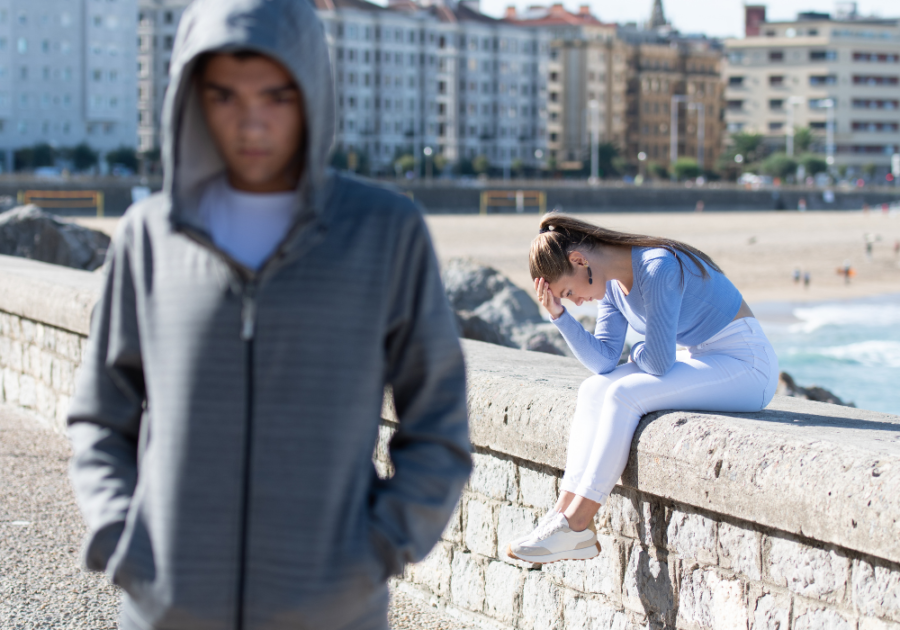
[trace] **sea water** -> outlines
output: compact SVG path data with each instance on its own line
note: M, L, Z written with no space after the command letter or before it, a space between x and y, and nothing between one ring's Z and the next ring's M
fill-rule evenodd
M818 385L860 408L900 415L900 293L883 296L846 301L800 304L775 302L752 304L751 308L771 341L778 357L781 371L789 373L798 385L805 387ZM586 303L579 307L565 303L572 315L596 315L596 303ZM627 342L632 343L643 338L629 328Z
M831 391L843 400L853 402L857 407L900 415L900 293L848 301L838 301L804 305L776 303L751 305L778 354L781 371L788 372L799 386L818 385Z

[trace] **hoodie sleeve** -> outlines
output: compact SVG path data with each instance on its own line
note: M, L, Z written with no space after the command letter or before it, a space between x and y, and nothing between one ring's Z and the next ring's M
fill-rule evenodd
M372 542L384 561L389 574L400 574L405 564L423 559L438 540L452 513L471 470L470 446L468 436L464 363L455 325L441 282L438 265L423 219L417 211L412 220L407 220L397 244L391 279L391 315L386 333L387 382L392 388L399 425L388 447L395 473L390 479L376 481L372 491L370 512Z
M79 506L88 525L88 536L84 551L84 562L90 570L103 571L119 540L137 480L137 455L139 428L144 402L144 383L136 317L135 294L127 250L128 236L123 228L114 240L106 265L106 279L103 292L92 314L90 337L76 383L75 393L67 420L73 455L70 465L70 476Z
M650 261L642 280L641 289L644 296L646 313L646 327L645 342L639 342L632 347L631 357L640 369L649 374L659 376L666 374L675 363L677 327L682 303L684 289L680 263L673 257Z
M598 315L594 334L589 333L566 309L559 318L550 320L561 333L575 356L586 367L596 374L604 374L616 369L624 347L628 325L626 318L606 296L598 304Z

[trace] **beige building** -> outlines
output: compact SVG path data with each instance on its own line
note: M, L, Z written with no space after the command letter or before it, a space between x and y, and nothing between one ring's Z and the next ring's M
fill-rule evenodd
M650 24L645 28L629 25L604 24L592 15L585 4L578 13L569 13L560 3L547 8L534 7L522 15L509 8L506 19L519 25L550 30L551 44L547 78L548 92L547 148L562 170L581 170L590 159L591 101L596 101L601 142L614 144L625 159L637 170L639 152L645 152L648 161L669 167L671 143L672 96L680 96L677 140L675 144L678 157L699 157L707 168L713 165L722 145L722 90L720 78L720 51L710 39L681 37L665 24L661 2L656 0ZM699 133L699 107L704 107L704 133ZM698 149L700 136L704 137L702 152Z
M834 163L852 175L866 164L876 164L879 178L888 171L892 154L900 150L900 19L863 19L857 15L853 3L845 3L836 15L803 12L793 22L766 22L764 6L747 7L746 38L725 41L727 57L721 70L726 92L726 118L728 133L741 131L766 134L769 144L784 150L792 119L794 128L809 127L818 132L817 143L819 150L826 151L827 124L830 114L834 116Z

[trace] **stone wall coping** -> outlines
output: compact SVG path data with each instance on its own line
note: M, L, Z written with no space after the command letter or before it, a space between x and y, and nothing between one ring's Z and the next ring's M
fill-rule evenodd
M777 396L765 411L748 414L687 411L655 412L644 417L636 432L629 461L620 481L622 486L690 506L900 563L900 416ZM462 341L467 361L471 442L474 447L559 470L564 469L569 428L580 383L591 374L575 360L466 340ZM0 256L0 311L87 336L91 310L102 288L102 275L8 256ZM397 420L388 396L383 414L387 420Z
M0 310L12 314L86 336L89 332L91 311L102 289L103 277L101 271L89 272L16 257L0 255Z

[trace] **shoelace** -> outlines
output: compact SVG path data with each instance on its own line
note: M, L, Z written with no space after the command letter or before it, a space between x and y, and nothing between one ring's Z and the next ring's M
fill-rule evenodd
M539 524L530 537L531 540L536 540L543 539L548 537L557 531L561 530L565 525L564 516L558 513L557 515L545 522Z

